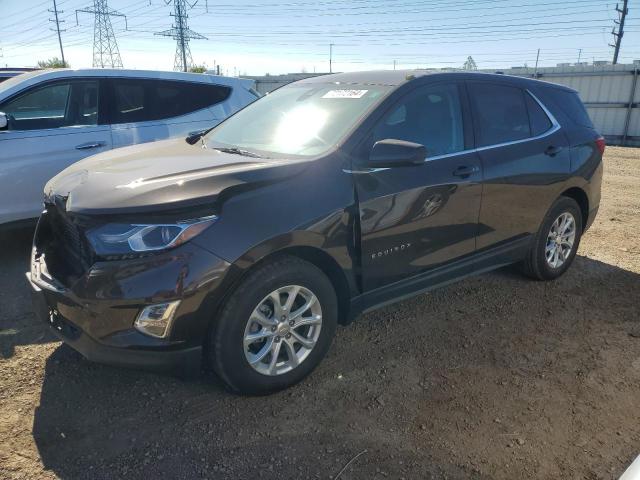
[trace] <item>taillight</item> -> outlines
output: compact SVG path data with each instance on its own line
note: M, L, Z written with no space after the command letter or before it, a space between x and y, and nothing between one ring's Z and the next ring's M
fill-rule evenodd
M597 147L601 154L604 154L606 145L605 139L601 136L596 141L596 143Z

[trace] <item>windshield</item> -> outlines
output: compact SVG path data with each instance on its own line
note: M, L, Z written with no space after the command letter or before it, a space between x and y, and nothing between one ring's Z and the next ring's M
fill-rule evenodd
M392 88L387 86L318 84L293 84L281 88L263 97L220 124L205 137L206 145L210 148L235 148L261 151L267 156L288 155L311 156L321 155L335 146L373 105L380 101Z

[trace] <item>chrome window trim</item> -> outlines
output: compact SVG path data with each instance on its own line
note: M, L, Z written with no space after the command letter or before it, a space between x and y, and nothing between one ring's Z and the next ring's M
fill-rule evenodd
M484 151L496 148L518 144L530 141L539 140L556 133L561 127L559 123L553 115L547 108L529 89L525 89L526 94L530 95L533 99L542 109L552 124L548 130L536 136L532 137L479 147L425 158L424 163L447 158L455 156L462 155ZM384 168L367 168L356 170L343 169L343 172L354 174L373 173L392 169L389 167Z

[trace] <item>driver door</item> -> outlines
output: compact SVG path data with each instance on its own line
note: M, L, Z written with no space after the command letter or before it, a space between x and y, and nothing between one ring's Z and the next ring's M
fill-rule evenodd
M58 81L34 87L3 103L0 108L9 118L8 128L0 131L0 183L3 187L0 191L0 223L38 217L42 209L43 189L47 181L68 166L83 158L111 148L111 134L109 125L99 125L99 80L95 79Z
M398 101L375 127L363 154L368 155L374 142L386 139L404 140L425 145L428 154L422 164L380 169L362 170L354 175L359 202L363 288L368 291L417 275L473 253L475 248L481 197L481 164L477 153L472 150L472 136L464 87L456 82L419 87Z

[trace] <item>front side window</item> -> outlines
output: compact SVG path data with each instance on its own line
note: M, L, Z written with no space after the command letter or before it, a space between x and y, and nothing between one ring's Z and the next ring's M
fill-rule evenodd
M35 130L88 125L96 125L98 120L98 81L78 81L72 82L58 83L36 88L0 106L0 110L8 116L8 130Z
M285 86L259 99L223 122L208 134L205 139L209 147L235 147L263 152L266 156L281 155L312 156L320 155L328 151L344 138L363 116L389 92L393 87L373 85L307 84L303 83Z
M525 101L525 92L519 88L508 86L485 83L469 83L469 90L474 111L474 115L479 133L478 146L488 146L525 139L531 136L530 124Z
M373 142L388 139L402 140L420 144L426 147L428 156L435 156L458 152L464 150L464 135L462 111L457 84L443 84L419 88L405 97L394 107L390 111L374 130Z
M201 109L212 106L227 99L232 91L230 87L193 82L142 79L116 79L112 81L114 101L112 112L112 123L116 124L159 120L186 115Z

